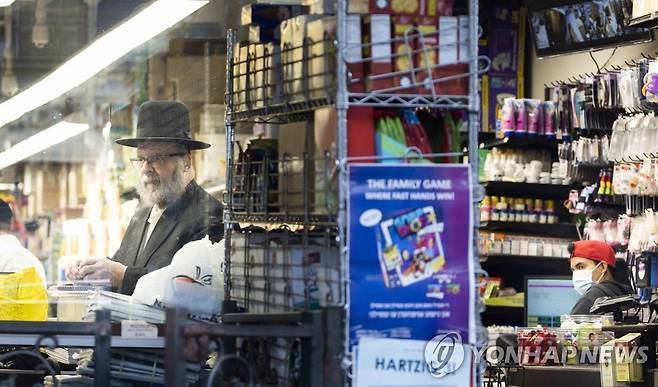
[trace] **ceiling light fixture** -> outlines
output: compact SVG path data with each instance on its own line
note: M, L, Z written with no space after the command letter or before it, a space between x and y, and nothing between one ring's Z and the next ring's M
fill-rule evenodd
M15 0L0 0L0 7L5 7L9 6L14 3Z
M112 29L98 38L38 82L11 98L0 104L0 127L19 118L24 114L33 110L64 94L88 80L135 48L141 45L177 23L200 8L207 4L210 0L156 0L121 24Z
M7 150L0 153L0 170L17 163L30 157L66 140L76 136L86 131L91 127L87 124L62 121L14 145Z

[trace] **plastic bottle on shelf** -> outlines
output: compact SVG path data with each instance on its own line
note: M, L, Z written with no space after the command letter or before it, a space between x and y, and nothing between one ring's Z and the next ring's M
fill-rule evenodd
M533 213L534 215L533 206L533 200L528 198L525 199L524 211L523 220L521 220L525 223L527 223L531 222L531 217Z
M524 222L523 221L523 216L525 212L525 204L523 199L518 198L514 200L514 221L518 223Z
M544 208L544 203L540 201L541 202L539 207L538 208L536 204L535 210L539 212L539 214L538 223L542 224L546 224L548 223L547 218L548 215Z
M499 220L502 222L506 222L509 220L509 216L507 198L505 197L501 197L499 203L498 202L499 216Z
M543 201L540 199L535 199L534 204L530 218L530 222L533 223L539 223L540 221L541 215L543 211Z
M493 221L500 221L500 210L498 206L499 200L500 199L496 196L492 196L490 200L491 211L490 220Z
M548 200L545 202L545 206L546 220L547 224L553 224L557 223L557 218L555 214L554 207L554 201L552 200Z
M485 196L480 207L480 221L483 222L487 222L490 220L491 216L491 200L489 196Z
M605 196L607 201L612 201L612 197L614 193L612 185L612 171L608 168L605 172L604 182L605 184L604 194Z

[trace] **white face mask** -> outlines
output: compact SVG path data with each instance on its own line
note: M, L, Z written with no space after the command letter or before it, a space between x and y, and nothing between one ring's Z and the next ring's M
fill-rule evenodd
M587 269L575 270L572 274L572 279L573 285L575 289L579 294L584 295L594 283L592 276L593 271L602 263L600 262L592 269ZM604 271L596 282L599 282L603 276L605 272Z

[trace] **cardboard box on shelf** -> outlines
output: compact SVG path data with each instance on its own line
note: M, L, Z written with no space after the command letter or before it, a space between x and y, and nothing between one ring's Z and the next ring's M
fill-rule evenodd
M241 20L241 24L244 26L260 25L275 26L284 20L289 19L308 12L308 7L297 5L291 5L255 4L247 4L242 7Z
M306 204L310 210L312 206L312 168L304 169L304 157L306 153L311 158L313 154L313 136L308 122L301 122L278 125L278 136L279 174L278 186L281 192L279 205L282 212L292 214L303 214ZM309 189L305 191L305 182Z
M310 46L309 51L309 67L308 71L309 83L309 94L311 98L318 98L329 97L335 86L335 49L334 42L336 34L336 18L331 16L309 22L307 26L307 33Z
M247 101L248 61L249 43L245 42L237 42L235 48L233 58L233 103L236 111L242 111L247 109L246 105Z
M633 19L648 15L658 11L658 0L633 0L632 15Z
M309 7L308 14L332 15L336 13L336 9L337 3L335 0L304 0L303 4Z
M366 90L370 91L387 89L393 87L393 75L390 75L393 70L392 59L391 30L391 17L387 14L373 14L364 16L364 35L365 53L367 73ZM383 76L388 74L389 76Z
M249 43L268 43L273 42L280 43L280 30L279 26L261 26L258 25L254 26L249 26Z
M416 89L417 75L414 71L414 57L413 52L417 45L417 39L407 36L414 35L413 31L415 27L414 18L411 16L392 16L392 28L394 41L392 44L392 52L394 56L393 63L393 71L398 74L393 79L393 87L399 87L395 92L401 94L411 94L416 92Z
M307 34L306 28L308 23L319 18L319 15L302 15L286 20L281 23L281 51L283 74L283 81L284 85L283 89L286 100L290 102L302 101L306 99L307 75L308 64L304 54L308 55L308 51L304 49L305 38Z
M337 131L337 115L335 107L329 107L314 110L314 145L315 151L314 156L315 162L313 168L315 172L314 177L314 189L313 212L317 214L332 214L336 212L338 202L337 193L337 170L336 165L337 149L336 145Z
M264 76L264 47L262 43L249 44L248 79L248 100L251 106L255 108L259 108L265 106L265 97L263 80Z
M167 66L167 76L169 80L175 84L175 99L189 103L195 102L204 103L218 103L224 100L225 86L225 78L226 74L225 69L226 57L223 55L214 55L206 56L187 55L185 56L168 56L166 60ZM209 62L209 72L205 71L206 66L206 62Z
M263 81L263 95L266 105L277 104L282 102L283 90L281 60L281 52L279 44L275 43L268 43L263 45L264 64Z

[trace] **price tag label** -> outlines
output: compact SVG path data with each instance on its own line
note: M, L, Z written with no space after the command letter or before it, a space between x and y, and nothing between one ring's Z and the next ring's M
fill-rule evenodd
M123 320L121 323L121 337L126 338L158 338L158 333L157 326L148 323L144 321L134 320L135 321Z

